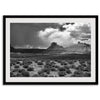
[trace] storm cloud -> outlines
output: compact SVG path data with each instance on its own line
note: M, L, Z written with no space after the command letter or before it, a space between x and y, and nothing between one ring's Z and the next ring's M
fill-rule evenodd
M11 23L10 26L10 41L11 45L18 48L18 47L27 48L45 48L49 47L49 45L53 42L57 42L58 44L63 46L66 47L77 43L78 41L88 43L90 44L91 40L91 26L88 22L87 24L85 23L66 22L64 23Z
M77 42L82 40L82 42L88 43L90 44L91 33L91 29L90 24L77 23L69 24L71 23L67 24L66 23L62 25L58 28L47 28L44 30L39 31L39 33L38 33L41 40L47 45L48 45L52 42L57 42L58 44L63 46L66 47L74 44L77 43Z

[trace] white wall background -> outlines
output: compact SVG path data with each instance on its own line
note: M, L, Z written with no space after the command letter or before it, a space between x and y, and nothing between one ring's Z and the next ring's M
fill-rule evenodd
M33 85L27 86L3 86L2 83L2 67L3 69L2 62L2 33L3 35L2 28L2 16L5 15L51 15L49 14L57 15L63 14L61 15L100 15L100 0L0 0L0 100L32 100L30 99L37 100L76 100L93 100L97 99L98 100L100 97L100 85L96 86L57 86L31 86Z

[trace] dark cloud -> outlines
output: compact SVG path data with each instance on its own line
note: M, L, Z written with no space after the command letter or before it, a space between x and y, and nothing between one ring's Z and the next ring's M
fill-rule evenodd
M77 42L79 40L86 41L86 40L88 41L91 37L91 29L89 24L70 23L58 24L60 23L11 23L10 31L11 33L10 32L11 45L19 47L28 47L32 48L30 47L38 48L36 47L45 48L49 46L51 42L57 42L63 46L63 45L66 46L72 45L72 44Z
M68 24L74 25L76 23L65 23L65 25L70 25Z
M82 25L84 26L80 26L76 28L82 33L91 33L91 29L89 25L87 24Z
M35 47L40 47L41 46L45 47L46 46L42 43L41 39L39 39L38 35L38 31L43 30L44 30L48 27L54 28L58 28L60 25L57 23L11 23L10 26L10 39L11 45L16 46L26 46L24 45L28 46L26 45L31 45Z
M60 26L59 29L59 31L63 31L67 29L62 26Z
M81 36L83 38L90 39L91 37L91 35L90 34L86 34Z
M71 32L70 35L74 38L79 38L80 36L80 32L78 31L69 31Z
M63 24L59 27L59 31L65 31L67 29L63 26L68 25L74 25L76 23L65 23Z
M70 34L73 38L80 39L85 38L82 40L86 39L90 39L91 37L91 29L89 24L84 24L82 25L76 26L74 30L70 30L71 33Z

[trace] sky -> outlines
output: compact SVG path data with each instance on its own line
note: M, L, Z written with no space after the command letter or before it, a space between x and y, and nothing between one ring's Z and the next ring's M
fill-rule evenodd
M78 23L70 22L72 23L66 22L64 23L11 23L10 26L10 42L13 47L18 48L48 48L52 42L57 42L57 44L62 45L60 46L66 47L70 46L74 44L77 44L79 41L83 43L87 43L90 44L91 40L91 26L88 22L87 24L83 23Z

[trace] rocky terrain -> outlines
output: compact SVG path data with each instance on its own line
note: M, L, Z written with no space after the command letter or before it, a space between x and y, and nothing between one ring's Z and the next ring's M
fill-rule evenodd
M25 59L19 58L21 59L11 59L10 70L10 76L13 77L90 77L91 75L91 64L89 60L88 61L82 60L66 60L68 61L64 60L43 60L29 59L23 58Z

